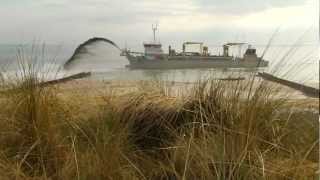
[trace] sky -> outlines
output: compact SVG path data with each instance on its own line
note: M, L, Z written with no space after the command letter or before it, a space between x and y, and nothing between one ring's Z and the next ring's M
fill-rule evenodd
M141 46L142 41L150 41L152 37L151 24L159 23L159 30L156 38L164 44L178 44L184 41L202 41L212 44L220 44L226 41L248 41L262 44L266 43L276 29L280 27L284 42L297 38L302 34L313 32L311 40L316 42L319 19L319 2L315 0L113 0L0 0L0 34L1 44L11 43L10 44L30 42L36 39L48 43L77 44L86 40L91 37L98 36L108 38L122 46L126 45L134 47Z

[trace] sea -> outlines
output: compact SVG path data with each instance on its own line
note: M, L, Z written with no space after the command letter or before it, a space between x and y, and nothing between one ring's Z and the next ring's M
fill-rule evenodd
M227 68L219 69L213 68L191 69L152 70L134 70L126 67L129 63L126 58L120 55L120 51L110 44L103 42L98 42L93 44L86 46L86 51L79 54L70 68L66 69L62 68L64 64L73 54L78 45L44 44L0 44L0 72L4 78L11 78L15 76L19 76L19 72L28 67L26 64L34 64L40 76L50 80L59 78L81 72L91 72L92 76L90 78L98 80L160 80L180 82L194 82L203 79L210 78L245 77L252 73L258 72L267 72L281 78L318 88L319 84L319 46L317 43L293 45L281 44L258 45L254 46L257 50L258 56L263 56L264 59L269 61L269 66L266 68L253 69L237 68ZM237 57L244 53L246 47L235 47L230 49L230 55ZM218 45L209 45L209 52L212 54L222 54L222 46Z

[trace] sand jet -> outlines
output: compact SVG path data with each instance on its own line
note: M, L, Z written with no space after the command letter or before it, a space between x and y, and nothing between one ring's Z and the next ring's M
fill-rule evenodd
M75 62L75 58L76 60L82 54L87 53L86 45L87 46L92 45L92 44L100 42L104 42L110 44L115 47L121 51L121 50L117 44L110 40L105 38L99 37L93 37L78 46L75 50L73 54L67 61L64 65L64 68L67 69Z

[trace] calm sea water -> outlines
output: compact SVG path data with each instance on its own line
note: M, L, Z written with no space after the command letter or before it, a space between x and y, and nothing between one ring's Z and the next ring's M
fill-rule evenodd
M94 72L92 78L96 79L115 80L149 80L151 79L184 82L190 82L198 80L200 78L215 77L213 78L230 77L242 77L247 75L252 72L252 69L194 69L172 70L131 70L124 67L129 63L125 58L120 56L120 52L115 48L107 44L99 43L87 47L88 52L77 59L75 63L70 70L63 70L62 66L73 53L75 46L57 45L53 45L37 46L33 47L25 45L0 45L0 70L7 76L15 74L19 68L17 59L33 59L38 65L39 70L46 75L47 79L52 79L79 72L88 71ZM265 53L264 58L270 62L269 68L260 68L259 71L265 71L273 74L279 77L309 85L315 87L319 87L319 52L318 45L310 45L288 46L283 45L271 46ZM211 49L216 54L221 53L222 48L215 46L209 46L209 50ZM265 46L256 46L258 55L261 56L265 50ZM240 49L235 48L230 51L234 56L238 56ZM23 56L23 58L16 57L18 55ZM245 49L240 50L243 53Z

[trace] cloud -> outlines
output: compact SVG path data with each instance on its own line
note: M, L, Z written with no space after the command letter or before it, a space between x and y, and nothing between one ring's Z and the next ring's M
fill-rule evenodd
M253 29L259 26L265 28L267 32L279 24L279 20L285 21L299 11L301 17L299 23L311 16L303 5L306 0L232 0L226 1L218 0L138 0L134 1L130 0L118 0L116 1L108 0L3 0L0 3L0 22L1 26L0 31L0 39L4 42L21 42L21 36L30 41L35 37L50 41L71 41L76 43L92 36L103 36L119 40L126 39L144 39L152 35L151 32L151 23L159 22L161 35L170 34L184 34L188 36L206 31L212 31L214 29L219 29L214 36L221 37L225 37L222 33L228 33L228 31L241 29L244 26L250 26L249 28ZM289 7L301 7L297 9ZM288 16L281 15L282 12ZM273 9L280 9L276 11ZM283 18L276 18L280 16Z
M276 8L281 8L293 6L302 5L307 1L303 0L221 0L196 0L198 1L194 1L196 6L198 7L199 11L208 11L214 14L225 14L237 16L242 15L249 14L262 11L269 9Z

